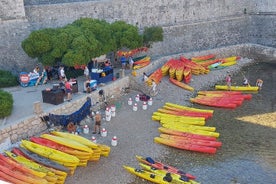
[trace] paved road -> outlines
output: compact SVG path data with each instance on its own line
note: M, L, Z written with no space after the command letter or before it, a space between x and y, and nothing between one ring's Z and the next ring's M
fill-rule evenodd
M48 83L44 85L33 86L29 87L24 87L18 86L9 88L5 88L4 90L10 92L13 96L14 101L12 114L8 117L1 121L0 122L0 128L9 124L12 124L17 123L21 120L23 120L30 116L34 115L34 103L38 101L42 102L41 103L41 107L44 112L49 112L53 109L57 108L58 105L54 105L46 103L43 103L42 96L42 90L53 87L53 84L57 84L60 82L58 81L48 81ZM78 88L79 92L73 94L73 101L78 99L82 97L86 93L83 93L83 83L85 80L84 76L77 78L78 82ZM114 72L114 76L118 73L120 69L115 67ZM130 70L126 70L126 75L130 74Z

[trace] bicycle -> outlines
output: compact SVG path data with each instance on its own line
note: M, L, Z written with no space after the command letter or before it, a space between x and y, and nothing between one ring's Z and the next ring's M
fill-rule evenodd
M151 97L152 96L153 97L157 95L159 92L157 85L155 86L156 87L152 86L149 93Z
M121 87L120 96L122 96L126 95L130 93L130 88L128 87L123 87L122 89Z

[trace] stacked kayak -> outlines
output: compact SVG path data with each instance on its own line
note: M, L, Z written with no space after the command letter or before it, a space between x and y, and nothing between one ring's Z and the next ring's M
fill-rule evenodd
M219 132L216 132L216 127L204 126L206 119L211 118L213 114L213 110L200 109L183 106L176 104L170 103L166 103L163 107L154 112L152 116L152 119L159 122L162 127L158 128L161 133L159 137L155 137L154 142L181 149L198 152L214 154L217 150L222 144L222 143L216 140L219 136Z
M202 66L199 64L184 57L185 56L180 56L180 61L182 61L183 62L185 67L191 68L192 75L193 74L197 75L201 74L205 74L209 73L209 69L204 67L205 66Z
M128 166L123 166L128 172L146 180L150 181L154 183L163 184L175 183L184 184L197 184L199 183L194 180L195 176L168 165L162 164L164 163L154 161L151 157L148 157L144 158L140 156L136 156L140 166L140 168L136 168Z
M79 166L86 166L88 161L98 161L101 156L109 156L110 150L109 146L102 144L97 144L81 136L64 132L53 131L51 134L43 134L39 137L31 137L30 140L22 140L20 146L12 148L12 152L6 150L4 154L0 154L0 179L9 182L17 184L43 184L52 183L61 184L65 183L66 178L68 174L73 175L75 170Z
M199 91L197 96L194 98L190 98L190 100L191 102L203 105L215 107L226 108L234 109L242 104L244 100L249 100L253 97L252 96L251 94L245 94L228 91L227 92L219 91L204 91L206 92Z
M36 171L32 170L27 167L12 160L12 159L1 154L0 157L0 177L4 179L4 181L6 181L14 183L29 183L42 184L46 184L49 182L45 179L46 173L41 173L40 175L36 175Z
M48 159L44 157L42 157L23 148L13 148L12 151L16 155L24 157L41 165L50 171L54 173L57 178L56 184L57 183L64 183L68 173L69 173L69 170L65 167Z
M69 169L70 169L70 173L73 174L75 170L78 165L80 160L76 157L72 155L56 150L51 148L34 143L30 141L24 140L21 141L21 146L30 151L35 153L39 155L47 158L53 161L63 165Z
M134 62L133 64L133 68L134 70L142 68L150 64L151 59L148 55L147 57L145 57L139 60Z
M58 179L58 178L55 174L55 173L43 166L24 157L19 155L17 155L11 152L7 151L5 151L6 156L7 155L15 161L29 168L45 175L43 178L44 179L48 182L56 183ZM63 181L64 183L64 180Z
M153 85L152 84L152 80L153 81L157 84L159 84L162 79L163 75L162 74L161 68L160 68L156 70L149 76L147 81L146 81L149 86Z

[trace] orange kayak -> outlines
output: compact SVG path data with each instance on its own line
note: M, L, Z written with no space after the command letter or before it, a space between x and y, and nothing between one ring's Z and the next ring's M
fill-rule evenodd
M206 55L193 57L192 56L191 60L196 62L208 60L213 59L215 56L215 54L210 54Z
M6 164L14 166L16 168L24 173L28 173L39 177L42 178L46 176L46 174L41 172L38 172L27 167L21 164L20 164L13 160L9 157L5 156L1 154L0 155L0 160L4 161Z
M156 143L163 144L168 146L186 150L200 152L204 153L215 154L217 149L213 147L204 146L188 143L181 143L159 137L155 137L154 140Z
M1 160L0 161L0 171L8 175L17 179L28 183L37 184L46 184L48 183L47 180L37 177L36 176L25 173L18 170L14 167L10 165L5 164L5 162Z
M192 87L188 85L178 81L172 78L168 79L171 80L169 81L176 85L186 90L193 91L194 91L194 87L193 89Z
M167 128L163 127L159 127L158 129L160 132L172 135L180 136L190 138L202 140L215 141L216 139L216 137L207 136L203 135L194 134L186 132L183 132Z

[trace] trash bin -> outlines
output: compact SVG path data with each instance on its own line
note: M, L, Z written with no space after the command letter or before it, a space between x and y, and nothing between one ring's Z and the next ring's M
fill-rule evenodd
M120 78L120 73L116 73L116 77L117 79Z

